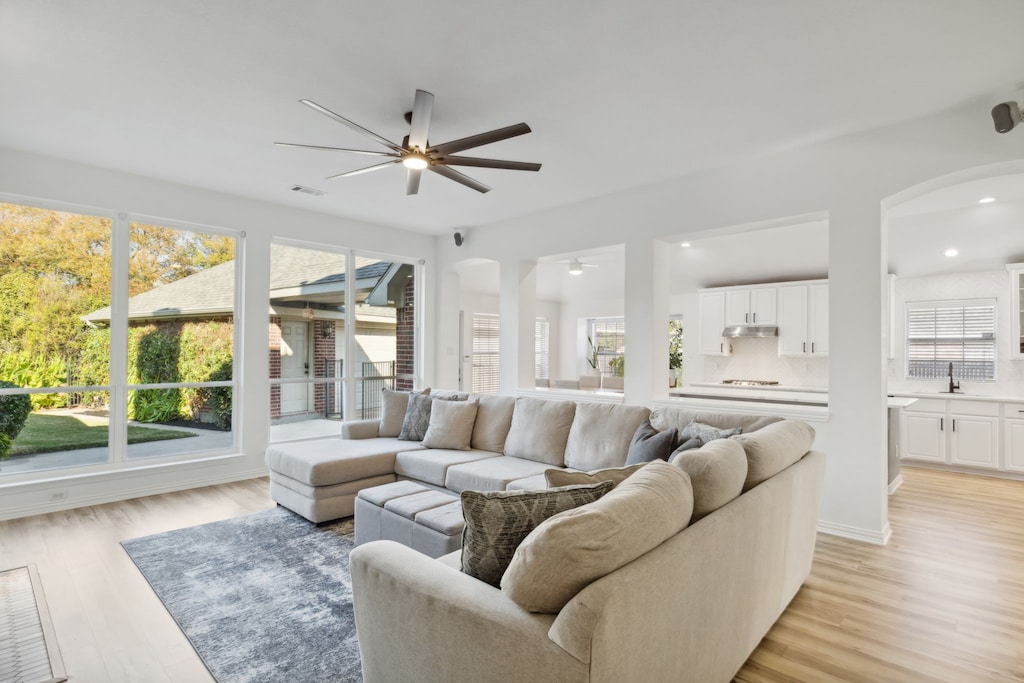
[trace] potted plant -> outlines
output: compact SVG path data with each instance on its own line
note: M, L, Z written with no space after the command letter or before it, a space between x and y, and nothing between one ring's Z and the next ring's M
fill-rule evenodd
M682 320L670 320L669 325L669 367L671 371L670 382L671 387L681 386L682 381L683 346Z

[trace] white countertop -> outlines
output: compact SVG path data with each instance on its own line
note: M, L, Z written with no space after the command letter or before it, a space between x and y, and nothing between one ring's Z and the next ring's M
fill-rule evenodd
M960 392L950 393L945 391L941 392L905 392L893 391L890 395L896 397L904 397L918 399L948 399L978 401L997 402L1011 402L1024 403L1024 397L1020 396L998 395L988 395L970 392Z
M803 388L779 385L767 386L735 386L705 383L693 383L670 391L670 396L689 399L713 399L717 400L768 404L769 406L786 405L817 407L827 407L828 401L827 388ZM909 394L888 397L887 406L891 408L903 408L913 403L922 396Z

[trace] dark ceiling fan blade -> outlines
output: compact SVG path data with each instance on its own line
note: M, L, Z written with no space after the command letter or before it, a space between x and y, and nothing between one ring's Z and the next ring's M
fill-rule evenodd
M541 167L540 163L512 161L470 157L450 156L435 159L437 163L448 165L466 166L512 170L539 171Z
M401 159L395 159L390 161L385 162L368 167L338 174L327 177L326 180L331 180L339 178L348 177L382 169L395 164L400 163Z
M410 132L408 139L409 148L417 148L422 151L426 149L428 132L432 111L434 95L426 91L417 89L412 114Z
M438 164L434 164L427 167L430 170L454 181L478 191L482 193L488 192L491 188L455 170L443 165Z
M328 117L349 127L356 131L361 133L388 147L394 151L400 153L403 151L401 147L395 143L357 124L318 104L306 99L300 99L301 103Z
M500 141L531 132L530 127L525 123L521 123L441 144L430 148L426 151L435 155L446 155Z
M379 156L384 156L397 157L398 155L392 152L383 152L362 150L313 145L295 143L275 142L275 145L286 147L310 149L326 151L339 151L366 155Z
M418 194L419 187L422 174L422 169L407 168L407 180L406 195L414 195Z

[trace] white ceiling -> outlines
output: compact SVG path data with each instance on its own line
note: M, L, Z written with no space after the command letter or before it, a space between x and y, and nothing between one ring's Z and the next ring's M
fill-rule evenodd
M679 0L516 2L308 0L299 4L259 0L89 0L0 0L0 94L0 146L17 149L426 233L478 226L743 158L970 104L979 107L979 125L988 126L988 107L1015 96L1022 79L1024 3L1014 0L863 0L843 3L814 0ZM540 173L473 169L469 174L495 188L485 196L429 173L418 196L406 198L401 168L327 182L325 176L365 165L366 157L274 147L275 140L372 149L358 134L298 104L307 97L391 139L401 139L416 87L436 94L431 141L444 141L525 120L535 132L474 151L475 155L543 162ZM294 183L328 191L322 198L289 191Z

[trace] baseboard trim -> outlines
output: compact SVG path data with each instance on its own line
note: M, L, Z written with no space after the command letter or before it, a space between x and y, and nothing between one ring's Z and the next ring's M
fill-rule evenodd
M888 493L890 496L894 494L904 482L902 474L898 474L893 481L889 483L888 488Z
M876 545L886 545L891 537L892 531L888 520L881 531L871 531L866 529L835 523L819 521L817 528L818 532L859 541L870 543Z

